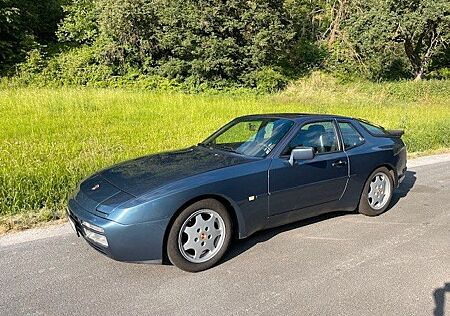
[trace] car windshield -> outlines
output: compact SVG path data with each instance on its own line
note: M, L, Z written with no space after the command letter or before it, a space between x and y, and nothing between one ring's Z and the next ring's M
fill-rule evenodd
M232 122L214 134L200 145L217 148L223 150L254 157L263 157L269 154L292 126L293 122L285 119L271 118L266 118L258 119L251 118L237 120Z

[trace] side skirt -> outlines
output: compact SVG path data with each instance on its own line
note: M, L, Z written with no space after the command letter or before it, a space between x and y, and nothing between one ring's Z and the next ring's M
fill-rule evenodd
M284 213L268 217L267 223L264 229L271 228L287 224L306 219L318 216L327 213L340 211L351 212L354 210L350 208L343 208L339 200L330 202L319 205L313 206L291 211Z

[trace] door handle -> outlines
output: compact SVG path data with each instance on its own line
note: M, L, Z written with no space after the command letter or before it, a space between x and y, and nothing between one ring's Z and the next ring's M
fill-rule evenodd
M341 167L348 164L347 163L347 162L343 160L340 160L336 161L331 164L333 168L334 167Z

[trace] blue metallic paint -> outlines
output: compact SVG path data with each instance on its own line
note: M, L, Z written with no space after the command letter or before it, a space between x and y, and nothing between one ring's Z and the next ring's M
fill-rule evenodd
M69 213L76 223L78 232L84 236L81 221L86 221L103 228L110 247L105 248L87 241L96 249L116 260L137 262L160 261L163 257L164 239L173 219L179 210L193 201L203 197L213 197L226 202L235 219L239 238L244 238L259 230L284 224L335 210L351 211L357 208L364 183L371 172L380 166L386 166L392 170L396 180L406 172L406 149L400 138L373 136L354 119L336 116L316 115L295 115L279 114L282 118L292 119L296 124L266 158L252 158L233 153L196 146L182 150L143 157L105 169L82 182L74 196L69 199ZM345 151L339 134L340 152L318 155L311 161L296 162L292 167L288 162L288 157L281 157L280 153L302 124L320 120L351 122L366 140L363 144ZM334 167L333 162L341 160L347 162L345 166ZM255 196L254 201L249 201L249 196ZM98 183L98 188L93 190Z
M106 255L116 260L129 262L152 261L161 261L163 255L161 246L163 242L164 234L169 220L165 219L138 223L129 225L124 225L111 220L99 217L81 207L74 199L70 199L68 204L71 218L76 224L77 233L85 238L85 234L81 225L81 221L86 221L104 229L104 235L107 236L109 247L105 248L86 239L91 246ZM146 241L144 243L135 241Z
M345 152L336 152L336 153L316 155L315 159L308 161L296 161L292 167L286 158L274 158L270 167L269 173L270 183L269 187L270 193L270 205L269 216L277 215L282 213L301 209L307 207L331 202L340 199L344 191L348 178L347 166L332 166L333 163L342 160L348 161Z

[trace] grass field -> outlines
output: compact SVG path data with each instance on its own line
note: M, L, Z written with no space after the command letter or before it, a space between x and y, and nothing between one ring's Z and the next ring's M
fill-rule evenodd
M190 95L127 90L75 89L0 89L0 231L64 217L66 196L73 190L80 179L98 169L122 160L159 151L189 146L205 139L210 133L236 116L249 113L278 112L309 112L341 114L364 118L389 128L402 128L406 130L405 139L409 152L441 150L450 147L450 82L410 82L377 84L365 83L346 85L337 84L333 79L316 76L291 86L285 92L275 95Z

